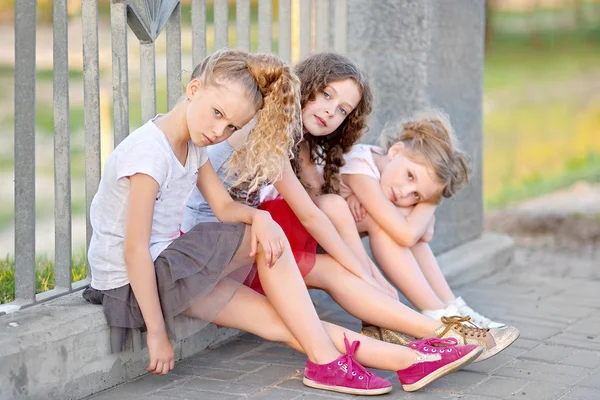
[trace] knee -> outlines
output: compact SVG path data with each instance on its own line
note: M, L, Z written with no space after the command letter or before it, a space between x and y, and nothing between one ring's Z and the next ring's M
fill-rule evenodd
M317 197L316 202L320 209L328 214L331 213L335 214L341 210L348 209L347 203L341 196L333 194L325 194Z
M333 194L325 194L327 195L322 195L317 198L317 204L320 209L332 220L345 221L350 221L354 226L354 220L351 214L347 203L341 196Z

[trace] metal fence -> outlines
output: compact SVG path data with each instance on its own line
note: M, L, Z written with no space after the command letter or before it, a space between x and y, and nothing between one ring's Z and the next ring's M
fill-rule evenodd
M71 283L72 253L69 103L68 30L68 0L54 0L53 5L53 71L55 218L55 289L36 295L35 214L35 158L36 0L15 0L15 283L15 306L28 306L81 288L89 283L89 278ZM113 124L115 146L129 134L129 90L127 37L130 30L140 42L140 75L142 120L147 121L156 114L156 98L155 39L166 29L167 87L167 104L170 109L181 95L182 47L181 35L182 17L180 0L111 0L110 11L112 44ZM278 0L277 35L278 55L286 61L291 62L293 48L301 59L314 51L336 50L343 53L346 48L347 0ZM92 231L89 221L89 207L98 187L101 175L100 88L98 25L98 1L82 0L81 14L82 20L84 102L86 229L88 245ZM214 49L225 47L229 44L229 0L191 0L192 58L194 66L207 55L207 7L214 6ZM252 7L258 7L258 52L271 52L273 48L273 0L236 0L235 4L236 48L249 51L251 47L250 36Z

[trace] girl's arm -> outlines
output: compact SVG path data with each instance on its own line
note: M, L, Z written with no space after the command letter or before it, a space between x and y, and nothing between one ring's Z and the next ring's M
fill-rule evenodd
M383 192L379 181L372 177L360 174L347 174L342 176L344 183L349 186L360 202L364 206L371 218L389 235L398 243L405 247L412 247L421 239L426 232L436 207L435 205L426 203L420 203L415 206L413 211L406 217L401 214L396 207L386 196Z
M270 214L265 211L255 209L246 205L236 203L229 194L208 160L199 168L197 184L198 188L219 221L231 223L241 222L252 225L251 257L255 255L259 244L263 247L267 262L267 266L272 267L282 254L286 240L285 236L278 225L272 220Z
M289 162L283 171L282 178L274 183L276 189L286 201L292 210L296 215L302 224L313 237L327 252L331 256L338 262L352 273L362 279L369 282L374 283L373 277L367 266L363 266L344 242L339 235L329 218L317 207L295 175Z
M161 309L158 293L154 266L149 247L155 201L159 188L157 181L148 175L139 173L130 177L130 194L124 244L124 257L130 283L141 310L148 332L147 340L150 357L150 363L146 370L158 374L163 374L174 368L174 353L167 334L163 315Z

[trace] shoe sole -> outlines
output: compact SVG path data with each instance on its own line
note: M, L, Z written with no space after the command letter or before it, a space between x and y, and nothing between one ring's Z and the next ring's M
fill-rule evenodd
M421 389L436 380L469 364L475 359L481 355L483 351L483 347L478 347L467 355L457 360L438 369L415 383L406 385L402 385L403 391L412 392Z
M494 348L487 352L484 351L474 362L475 363L485 360L499 353L510 346L512 344L520 337L520 332L517 328L513 334L507 338L506 343L503 347L496 345Z
M379 395L388 393L392 391L392 386L386 388L376 389L355 389L346 387L321 384L304 377L303 380L303 384L309 387L317 389L325 390L347 394L362 395Z

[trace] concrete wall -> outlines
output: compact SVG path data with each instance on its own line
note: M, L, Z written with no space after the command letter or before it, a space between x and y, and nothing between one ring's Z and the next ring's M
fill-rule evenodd
M436 214L436 237L433 243L434 250L439 253L480 237L483 225L482 177L482 106L485 2L481 0L380 0L376 2L357 0L349 0L348 21L348 56L366 70L370 77L375 93L375 108L365 142L375 143L385 124L409 116L418 110L428 107L442 108L449 114L462 146L472 158L473 178L467 188L462 190L454 200L445 200Z

